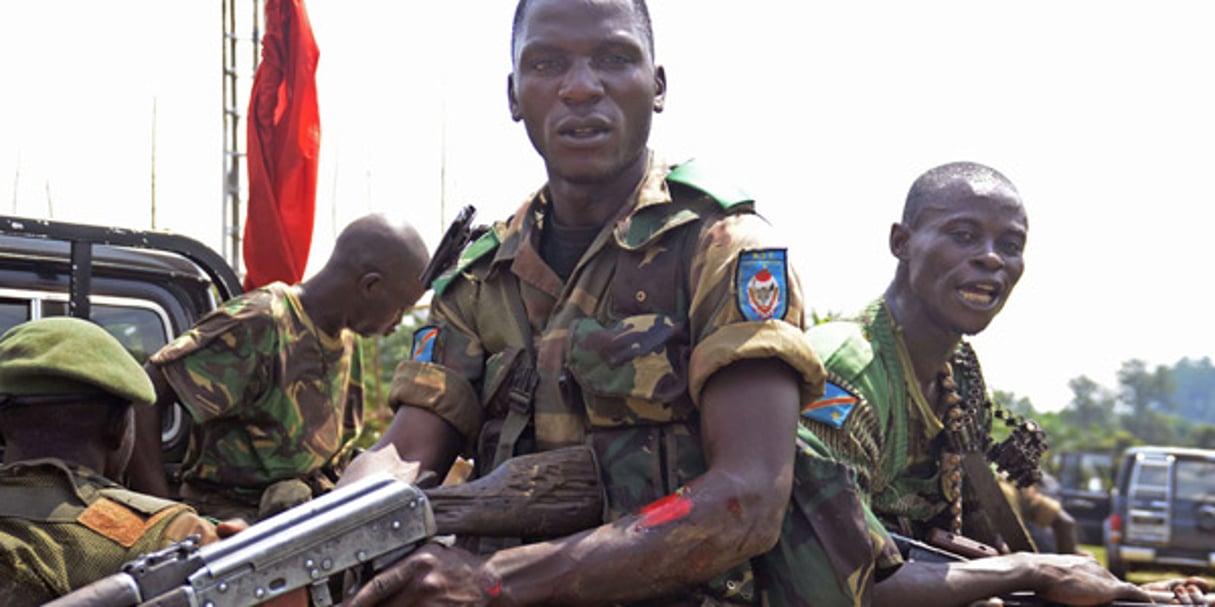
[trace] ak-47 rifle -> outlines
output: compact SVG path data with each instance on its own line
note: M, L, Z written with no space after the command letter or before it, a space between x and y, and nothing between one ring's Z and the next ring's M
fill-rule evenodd
M940 533L930 534L927 543L896 533L890 534L899 550L905 560L934 563L964 562L999 554L994 548L965 537L942 531ZM1016 592L1000 597L1004 607L1068 607L1061 604L1049 601L1030 592ZM1106 607L1150 607L1154 605L1169 603L1173 598L1172 592L1148 591L1154 603L1143 603L1128 601L1115 601L1108 603ZM1208 594L1205 598L1206 604L1215 604L1215 594Z
M440 273L447 269L458 256L470 239L472 234L471 222L476 212L472 204L463 207L446 231L430 260L420 276L420 281L424 288L429 288Z
M58 607L178 606L241 607L265 602L301 588L308 588L313 606L331 606L330 580L341 580L348 571L359 581L388 566L436 535L527 537L565 535L596 526L602 521L604 499L594 456L588 447L578 446L512 458L485 477L465 484L425 491L387 475L366 478L264 520L231 537L200 547L195 537L126 564L120 573L106 577L47 604Z

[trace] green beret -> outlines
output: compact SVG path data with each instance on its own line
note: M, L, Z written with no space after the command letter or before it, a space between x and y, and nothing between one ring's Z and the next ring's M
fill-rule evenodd
M0 336L0 395L26 396L33 395L93 395L108 394L136 404L149 404L155 401L154 388L142 367L116 338L95 323L71 317L54 317L30 321L14 327Z

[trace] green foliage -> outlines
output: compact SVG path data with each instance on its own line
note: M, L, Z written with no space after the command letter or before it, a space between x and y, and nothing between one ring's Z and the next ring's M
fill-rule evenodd
M812 325L817 325L832 321L843 319L844 317L842 313L838 311L827 311L824 315L820 315L815 309L811 309L810 315Z
M1117 375L1119 386L1111 390L1084 376L1077 377L1068 382L1073 394L1071 402L1059 412L1034 415L1034 419L1046 429L1051 451L1097 451L1117 454L1135 444L1156 444L1215 448L1215 368L1208 357L1195 361L1184 358L1172 367L1161 365L1151 368L1142 360L1134 359L1124 362ZM996 391L994 395L998 403L1011 402L1012 396Z
M382 435L384 430L391 421L393 413L388 404L388 396L396 366L402 361L411 357L413 331L424 325L429 312L428 306L421 306L409 311L391 335L363 339L364 357L367 365L365 387L367 394L364 415L364 430L357 443L360 448L371 447Z

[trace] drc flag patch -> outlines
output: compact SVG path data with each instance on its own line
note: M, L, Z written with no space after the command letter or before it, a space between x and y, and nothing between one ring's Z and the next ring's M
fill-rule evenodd
M424 326L415 331L413 336L410 360L433 363L435 342L439 334L439 330L437 326Z
M752 321L783 319L786 313L788 300L788 283L786 257L786 251L782 249L764 249L742 252L739 257L736 279L737 304L743 317Z
M826 424L838 429L842 427L846 420L860 400L853 394L829 380L825 385L824 395L802 411L801 415L806 418Z

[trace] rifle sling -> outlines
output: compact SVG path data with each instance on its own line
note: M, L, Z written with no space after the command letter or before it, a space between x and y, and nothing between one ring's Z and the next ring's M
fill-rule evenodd
M508 397L510 404L501 428L491 470L495 469L509 459L515 456L516 444L531 420L534 406L533 399L539 376L534 366L534 349L531 324L522 300L522 295L517 277L514 277L515 297L510 298L515 321L522 336L524 348L515 359L509 372Z
M979 502L979 506L991 514L990 518L996 526L996 530L1011 550L1015 552L1037 552L1036 547L1019 518L1012 509L1011 505L999 487L992 471L984 455L976 451L970 451L961 456L966 482L970 484Z

